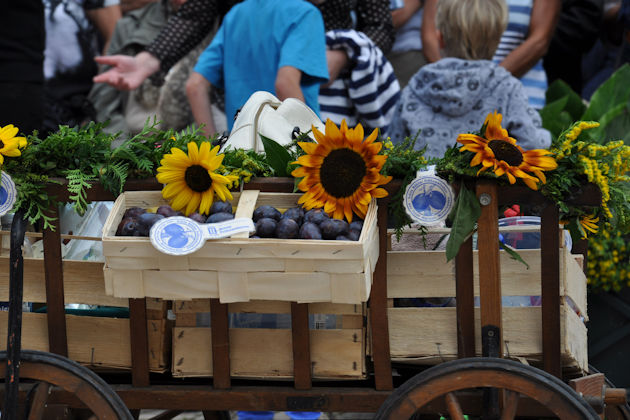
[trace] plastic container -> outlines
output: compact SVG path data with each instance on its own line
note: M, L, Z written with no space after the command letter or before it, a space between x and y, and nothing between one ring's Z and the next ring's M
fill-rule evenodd
M274 415L274 411L237 411L238 420L272 420Z
M540 232L503 232L499 234L501 242L506 244L516 249L536 249L540 248ZM526 225L535 226L541 226L541 221L540 217L534 216L515 216L513 217L502 218L498 220L499 227ZM564 233L564 242L566 247L571 249L572 245L572 240L570 235L566 230Z
M289 417L292 420L312 420L319 419L321 416L321 412L313 412L287 411L286 413Z

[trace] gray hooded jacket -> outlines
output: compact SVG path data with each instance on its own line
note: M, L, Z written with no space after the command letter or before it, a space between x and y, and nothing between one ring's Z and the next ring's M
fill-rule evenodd
M508 130L510 136L516 138L518 145L526 149L549 148L551 141L550 133L541 127L541 119L537 111L528 106L528 101L521 82L504 69L490 61L482 60L464 60L456 58L446 58L422 67L411 79L403 91L387 134L394 144L400 143L407 136L413 137L420 131L415 146L418 150L427 146L425 156L441 158L449 146L455 145L458 134L479 131L487 115L495 110L503 115L502 127Z

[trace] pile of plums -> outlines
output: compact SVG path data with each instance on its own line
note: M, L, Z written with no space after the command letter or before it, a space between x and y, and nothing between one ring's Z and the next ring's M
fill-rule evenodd
M321 209L313 209L305 212L301 207L288 208L284 213L272 206L264 205L256 208L252 217L257 231L250 238L310 239L339 240L358 241L363 225L363 221L359 219L349 224L344 220L331 218ZM157 221L166 217L179 216L185 216L182 212L173 210L170 205L160 205L154 213L139 207L131 207L126 210L116 232L116 236L143 236L148 237L151 228ZM199 223L216 223L234 219L234 216L231 203L223 201L215 201L211 207L207 217L196 212L189 214L189 218Z
M144 209L139 207L132 207L126 210L116 232L116 236L143 236L148 237L151 228L157 221L166 217L179 216L185 216L182 212L173 210L171 206L167 205L160 205L155 212L148 212ZM196 212L191 213L188 217L193 220L199 223L215 223L233 219L232 207L231 203L222 201L215 201L211 207L208 216L203 215Z
M305 212L301 207L288 208L283 214L272 206L265 205L256 208L252 216L256 227L256 232L253 238L307 239L344 240L358 241L363 225L363 220L356 220L349 224L344 220L331 218L321 209L313 209Z

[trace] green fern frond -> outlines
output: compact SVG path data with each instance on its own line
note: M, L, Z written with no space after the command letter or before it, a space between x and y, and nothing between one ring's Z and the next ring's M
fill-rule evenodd
M73 204L74 210L80 215L84 214L87 208L87 189L91 188L90 182L94 181L97 178L93 175L84 173L78 169L66 171L66 178L68 181L68 187L69 197Z

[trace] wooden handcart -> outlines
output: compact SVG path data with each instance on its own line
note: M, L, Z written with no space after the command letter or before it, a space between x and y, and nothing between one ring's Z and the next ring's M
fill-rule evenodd
M249 380L232 377L231 370L228 305L210 298L212 379L173 379L163 375L151 375L146 298L129 298L129 328L131 352L131 375L102 376L108 380L89 387L93 377L78 370L61 381L38 358L32 359L29 352L11 352L13 344L9 344L8 364L2 363L7 375L4 414L10 404L20 400L30 406L30 419L41 418L45 404L63 404L71 407L90 408L97 418L130 418L126 410L106 414L102 402L118 408L120 400L136 417L140 409L167 409L172 414L181 411L202 411L207 419L223 419L227 410L316 411L335 412L375 412L378 419L438 418L442 415L455 419L463 419L465 414L475 417L508 419L553 417L568 419L617 418L628 418L625 390L607 387L603 374L584 376L570 379L563 377L561 344L560 243L558 209L540 194L525 188L497 186L492 182L480 181L474 186L482 207L478 233L478 256L481 339L481 357L476 357L473 253L472 240L465 242L456 259L456 302L457 360L444 362L427 369L392 369L388 316L387 197L378 202L379 253L368 303L369 374L365 380L339 381L313 380L308 303L290 302L293 382ZM503 358L502 298L497 223L499 206L520 203L538 204L542 208L541 231L542 369ZM48 335L48 350L56 355L69 356L66 318L64 308L64 271L60 252L61 237L58 229L43 233ZM244 188L272 192L292 192L293 179L255 179ZM125 190L158 190L161 186L153 182L128 181ZM596 207L601 200L597 191L586 191L575 202ZM89 192L89 199L95 201L113 199L96 184ZM12 387L18 374L36 382ZM50 195L65 197L63 188L50 184ZM17 308L8 316L13 324L21 321ZM20 292L11 295L11 303L21 303L22 297ZM399 186L390 185L390 196ZM50 216L59 216L52 209ZM11 276L22 277L18 271Z

